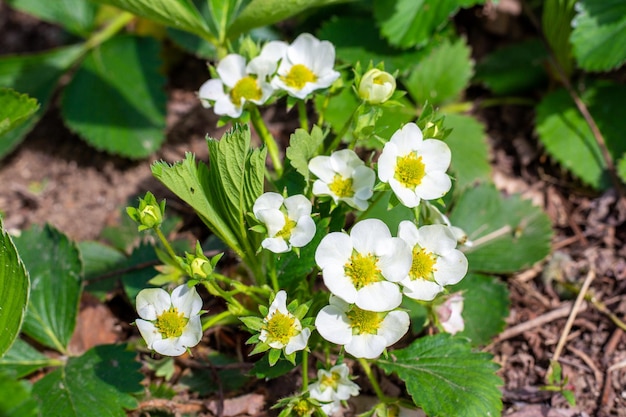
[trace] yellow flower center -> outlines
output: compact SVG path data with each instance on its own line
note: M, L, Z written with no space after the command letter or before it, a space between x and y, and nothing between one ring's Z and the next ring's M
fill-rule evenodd
M377 334L380 326L383 320L383 316L379 313L360 309L354 305L351 310L346 313L351 325L353 334Z
M370 254L364 255L354 252L349 261L344 265L344 269L346 276L350 277L354 286L358 290L372 283L382 281L381 272L377 264L378 260Z
M286 85L295 89L300 90L304 87L307 82L314 82L317 80L317 76L308 68L304 65L300 64L297 64L292 66L289 72L286 76L281 76L281 78Z
M420 184L425 175L425 167L421 156L417 156L413 151L412 153L397 158L396 168L394 178L407 188L413 189Z
M434 266L436 262L436 257L431 253L416 245L413 250L413 255L412 264L409 275L412 280L421 279L435 282L433 273L437 270Z
M232 103L237 106L241 105L241 100L260 100L262 97L262 91L258 84L256 79L250 76L246 76L238 81L230 92L230 96Z
M159 315L156 320L155 326L165 340L166 339L181 336L186 325L187 325L188 319L184 317L183 313L179 313L176 307L171 306L168 310Z
M277 341L286 346L291 338L296 335L296 329L294 325L296 318L293 316L284 314L277 310L267 323L266 328L268 335L269 342Z
M275 237L284 238L282 239L288 240L291 236L292 231L295 226L296 228L297 222L293 220L292 220L285 215L284 216L285 220L285 224L281 230L275 235Z
M333 389L334 390L336 390L338 386L341 379L340 373L336 372L331 372L330 375L323 375L320 379L320 387L322 391L329 387Z
M329 184L329 188L331 192L340 198L351 198L354 194L353 187L353 182L352 178L344 178L340 175L336 174L333 179L333 181Z

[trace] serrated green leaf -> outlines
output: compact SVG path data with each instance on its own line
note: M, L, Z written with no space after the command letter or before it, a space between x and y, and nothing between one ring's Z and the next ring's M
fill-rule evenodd
M502 385L502 380L494 374L498 367L491 359L491 354L473 352L467 340L445 334L439 334L418 339L408 347L400 350L394 350L389 359L378 359L376 364L388 373L395 373L406 383L407 389L416 405L424 410L427 415L453 417L474 417L499 416L502 408L501 393L498 387Z
M15 239L15 243L24 264L30 275L31 285L30 298L23 326L23 332L40 343L64 353L72 335L76 322L82 283L81 274L82 267L78 250L74 243L59 231L47 224L43 229L39 227L32 227Z
M577 14L572 22L573 29L570 39L573 46L573 53L580 67L589 71L608 71L616 68L626 62L626 2L619 0L582 0L577 2Z
M33 15L43 20L58 24L62 26L69 31L80 36L87 37L94 29L95 25L96 5L89 1L79 0L58 0L52 1L30 0L7 0L8 4L15 8Z
M453 208L449 218L452 224L463 229L475 244L464 251L468 259L470 272L512 273L531 266L549 254L552 235L551 224L547 215L529 201L521 199L518 194L506 198L500 195L493 185L483 184L473 188L467 189L460 195Z
M81 45L75 45L37 54L22 56L9 56L0 58L0 85L25 93L39 101L40 107L35 116L15 129L0 136L0 157L4 156L13 150L22 140L29 131L33 128L44 112L55 89L59 79L63 74L79 57L82 49Z
M19 337L5 355L0 358L0 374L7 374L12 375L17 378L22 378L37 370L47 367L60 365L60 361L49 358L38 351Z
M464 90L473 74L473 62L470 58L471 50L462 37L454 42L446 40L429 52L410 73L404 83L411 97L421 106L427 102L433 105L438 105L456 98Z
M204 20L191 0L92 0L99 3L112 5L121 9L129 11L136 15L144 17L164 25L191 32L203 37L214 41L217 36L217 33L212 33Z
M91 349L81 356L69 358L66 365L62 368L50 373L33 385L33 394L40 404L41 414L47 417L123 417L127 415L125 410L137 408L137 401L131 394L137 393L142 390L141 381L143 377L139 370L141 366L139 362L135 361L135 352L126 350L124 345L100 345Z
M159 71L161 63L159 55L160 44L152 38L125 36L117 36L89 53L69 84L64 91L62 102L62 114L67 125L95 148L130 158L144 158L158 149L165 139L165 109L167 98L164 92L165 78ZM84 103L97 103L97 111L93 111L93 107Z
M573 65L572 46L570 42L570 35L572 31L572 19L576 11L574 11L577 0L546 0L543 5L542 22L542 30L546 41L551 49L553 55L565 76L569 78L573 69Z
M32 398L31 393L32 386L28 381L19 381L2 374L0 374L0 416L5 417L36 417L38 414L38 409L36 401Z
M36 99L30 98L28 95L19 93L14 90L6 88L0 88L0 136L17 127L35 113L39 106Z
M548 58L548 52L543 42L537 38L505 46L491 53L476 66L475 80L481 82L496 94L501 95L513 94L526 92L533 88L544 84L547 80L547 74L544 66Z
M310 134L303 129L298 129L291 135L290 139L289 146L286 150L286 155L289 160L292 167L304 177L305 181L309 181L309 173L308 164L311 158L317 154L317 150L324 141L324 136L321 129L317 125L312 128L312 130Z
M488 181L491 177L492 171L489 161L489 149L486 140L485 128L483 124L474 118L469 116L454 114L450 114L445 117L444 127L453 129L444 142L450 147L452 154L452 160L450 169L453 174L456 181L456 187L460 189L464 188L478 182Z
M587 184L599 189L606 189L612 185L606 169L606 164L596 140L587 124L569 95L563 88L547 95L537 107L536 128L540 139L551 156ZM590 87L582 94L581 98L588 108L603 135L609 151L615 160L626 151L626 142L623 138L623 133L626 128L626 122L621 107L626 90L626 86L608 83Z
M2 305L0 308L0 332L2 336L0 339L0 358L8 351L18 335L24 319L29 297L29 286L30 288L29 276L26 270L18 252L9 235L3 228L1 218L0 221L0 300L2 300Z
M485 345L489 343L493 337L500 333L506 325L505 320L509 313L509 294L507 286L495 277L476 274L468 274L461 282L448 288L450 292L463 291L464 302L462 316L464 320L465 330L457 335L467 337L474 346Z

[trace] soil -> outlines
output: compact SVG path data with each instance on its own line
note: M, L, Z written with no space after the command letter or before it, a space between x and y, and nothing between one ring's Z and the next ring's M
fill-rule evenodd
M514 106L500 106L474 112L486 125L496 186L505 194L521 193L546 211L554 225L553 253L532 269L504 278L511 291L511 308L506 330L483 350L492 353L501 367L498 373L503 379L504 415L519 417L542 416L626 416L626 338L615 322L626 318L626 227L626 200L614 190L599 194L583 187L553 163L543 151L532 130L533 115L531 109ZM56 105L52 106L37 126L14 152L0 162L0 209L6 229L16 232L35 224L49 223L77 241L98 239L103 227L119 224L122 208L148 190L168 200L168 206L186 216L186 225L193 231L194 220L191 212L170 194L150 175L150 163L156 160L179 161L188 150L202 160L208 159L204 136L220 137L223 130L215 128L217 119L212 112L201 107L194 92L209 76L204 62L187 56L168 74L167 141L161 150L146 160L131 161L95 151L64 127ZM528 30L518 16L517 1L501 1L500 9L476 9L460 16L460 23L478 59L497 44L520 36ZM247 392L225 392L206 401L152 400L142 404L143 416L154 409L202 415L267 415L264 404L272 404L262 386L251 386ZM62 41L62 33L57 28L0 4L0 54L38 51L57 45ZM123 340L132 331L112 306L84 297L78 329L88 329L91 323L100 322L100 332L80 335L73 345L80 351L92 344ZM543 390L547 370L562 337L566 340L559 359L576 399L576 406L569 406L561 394ZM285 138L296 125L295 116L278 107L268 109L265 114L272 132ZM564 281L578 288L591 279L588 299L572 313L575 296L557 282ZM226 328L210 336L227 344L236 336ZM292 375L276 382L286 393L297 382ZM479 101L486 93L478 88L467 93ZM396 394L397 387L390 383L384 389L391 395ZM569 318L573 319L571 330L564 334L564 328ZM176 363L181 370L190 364L182 360Z

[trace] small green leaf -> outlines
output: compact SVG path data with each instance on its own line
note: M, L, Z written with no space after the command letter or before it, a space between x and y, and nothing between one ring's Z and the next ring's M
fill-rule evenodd
M32 227L15 239L15 244L30 275L31 283L30 299L23 327L23 332L40 343L64 353L72 335L76 322L82 282L80 273L82 268L78 250L74 243L59 231L48 225L43 228L37 227Z
M486 140L485 128L483 124L474 118L469 116L454 114L450 114L445 116L444 127L453 129L445 140L452 152L452 160L450 169L453 174L456 181L456 187L461 189L476 183L488 181L491 177L492 171L489 161L489 149Z
M506 285L495 277L476 274L468 274L461 282L449 288L450 292L463 291L464 302L462 315L466 329L458 335L468 338L474 346L485 345L489 343L493 337L500 333L506 325L505 320L509 313L509 293Z
M97 6L90 1L78 0L45 1L37 0L7 0L9 5L20 10L34 15L43 20L58 24L74 34L84 37L87 37L94 30L96 10Z
M5 417L34 417L38 416L38 409L36 401L32 398L31 393L32 387L30 383L26 381L18 381L0 373L0 416Z
M18 338L6 354L0 358L0 374L5 373L15 376L17 378L21 378L30 374L33 372L46 367L58 366L62 363L59 360L51 359L39 352L22 339Z
M465 89L473 73L473 62L470 58L471 50L462 37L453 43L447 40L434 48L429 53L410 73L404 84L412 98L421 106L427 102L433 105L438 105L454 99Z
M424 410L427 415L453 417L474 417L499 416L502 408L501 393L498 387L502 385L502 380L494 374L498 367L491 359L490 354L473 352L468 342L464 339L444 334L439 334L418 339L405 349L394 350L389 359L378 359L376 364L388 373L395 373L406 383L407 389L416 405Z
M3 228L1 218L0 221L0 300L2 300L2 305L0 308L0 332L2 336L0 339L0 358L8 351L18 335L25 315L29 296L29 277L16 248L7 232Z
M464 251L468 259L470 272L512 273L531 266L549 254L552 232L549 218L541 209L532 205L530 201L522 200L518 194L505 198L491 185L484 184L466 190L459 197L449 217L452 224L464 230L474 245Z
M163 90L166 78L158 71L161 64L159 53L160 45L155 39L126 36L121 36L111 39L89 53L64 92L62 102L62 114L67 125L97 149L131 158L144 158L158 149L164 140L166 95ZM84 103L97 103L99 111L93 111L93 107Z
M286 150L286 155L289 160L292 167L304 177L305 181L309 181L309 173L308 164L311 158L315 156L319 147L324 142L324 136L321 129L317 125L312 128L311 135L303 129L298 129L291 135L290 139L289 146Z
M141 366L135 359L136 353L132 351L127 351L124 345L101 345L93 348L79 357L70 357L64 367L50 373L34 384L33 394L40 404L41 414L47 417L126 417L126 410L137 408L137 400L131 395L142 391L142 387L140 383L143 377L139 370Z
M35 113L39 106L36 99L30 98L28 95L19 93L14 90L6 88L0 88L0 136L17 127Z
M619 0L581 0L576 3L577 14L572 22L573 29L570 39L573 46L574 55L580 67L589 71L608 71L616 68L626 62L626 2Z

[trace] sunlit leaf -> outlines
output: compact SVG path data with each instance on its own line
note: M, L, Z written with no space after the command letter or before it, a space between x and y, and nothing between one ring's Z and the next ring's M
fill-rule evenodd
M31 393L32 386L28 381L19 381L2 374L0 374L0 416L7 417L34 417L38 416L38 409L36 401L32 398Z
M35 113L39 106L36 100L25 94L21 94L12 89L4 88L0 88L0 136L17 127Z

